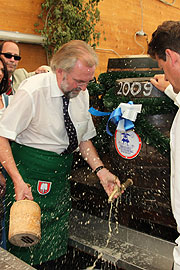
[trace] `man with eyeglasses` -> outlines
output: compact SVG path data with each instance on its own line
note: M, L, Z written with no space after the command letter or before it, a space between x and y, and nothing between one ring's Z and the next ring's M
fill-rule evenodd
M121 186L118 178L107 169L99 157L91 141L96 134L95 128L89 110L89 96L87 88L88 83L93 79L98 60L94 50L89 45L82 41L78 40L74 40L62 46L54 55L51 61L51 68L52 72L41 74L29 78L22 82L16 94L0 120L0 161L4 166L9 175L7 182L6 196L7 200L6 204L9 210L14 200L33 199L39 204L42 212L42 238L39 244L30 248L19 248L8 244L9 250L18 257L30 264L35 265L36 269L67 269L62 267L62 262L67 249L68 231L68 223L71 206L70 197L70 187L69 178L73 156L73 152L79 150L82 156L87 162L99 179L108 196L113 192L115 185ZM12 141L11 148L8 139ZM31 185L30 190L27 183Z
M47 72L51 69L47 66L42 66L33 72L28 72L23 68L17 69L20 59L21 61L20 51L18 46L16 42L9 40L5 41L3 41L0 45L0 54L7 66L7 68L9 75L10 81L11 79L10 88L8 92L7 91L8 96L10 94L14 94L17 90L21 82L25 79L39 73Z

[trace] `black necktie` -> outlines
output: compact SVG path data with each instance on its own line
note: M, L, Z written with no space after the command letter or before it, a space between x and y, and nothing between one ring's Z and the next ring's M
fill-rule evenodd
M65 126L69 139L69 145L67 149L63 152L63 154L67 154L71 153L78 147L78 143L76 130L70 118L68 111L69 100L66 96L62 96L63 100L63 108L64 120Z

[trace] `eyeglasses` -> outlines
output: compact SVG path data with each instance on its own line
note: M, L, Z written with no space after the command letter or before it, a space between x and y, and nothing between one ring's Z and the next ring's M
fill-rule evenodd
M17 61L21 60L21 56L15 55L8 53L3 53L1 52L0 54L5 56L7 59L11 59L13 57L15 58L13 59Z
M69 73L68 73L72 79L76 82L77 86L82 87L83 86L87 86L89 83L93 81L94 80L91 80L86 82L82 82L72 77L73 76Z

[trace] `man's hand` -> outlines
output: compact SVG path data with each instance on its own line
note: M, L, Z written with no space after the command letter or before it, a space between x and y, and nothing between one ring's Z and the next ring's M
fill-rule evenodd
M35 70L36 75L37 74L50 72L49 71L49 70L42 66L41 66Z
M109 197L112 193L114 189L114 188L117 184L119 188L120 186L120 182L118 178L119 177L117 177L108 170L105 168L101 169L97 174L97 175L99 178L102 185L108 196ZM115 198L117 197L115 194Z
M163 92L165 91L165 90L168 86L170 84L169 81L167 81L164 74L157 74L153 77L155 78L151 78L150 81L156 88Z
M29 185L27 184L22 180L23 181L18 181L18 185L17 182L15 185L14 183L15 191L15 196L16 194L15 198L18 202L18 200L30 199L28 200L33 200L32 192L31 191L31 187L27 186Z

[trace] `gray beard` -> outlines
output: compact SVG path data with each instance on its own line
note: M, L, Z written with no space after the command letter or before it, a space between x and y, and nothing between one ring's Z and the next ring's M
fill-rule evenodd
M64 95L70 99L70 98L74 98L78 96L81 90L80 88L80 90L77 88L73 89L71 91L65 92L64 91ZM75 91L80 91L78 92L73 92Z
M66 81L65 82L66 78L64 76L62 83L61 81L61 86L60 86L62 91L63 91L65 96L70 99L73 98L77 97L79 94L81 90L81 88L79 87L71 89L73 90L68 91L67 88L68 90L68 85ZM76 92L77 91L79 92Z

